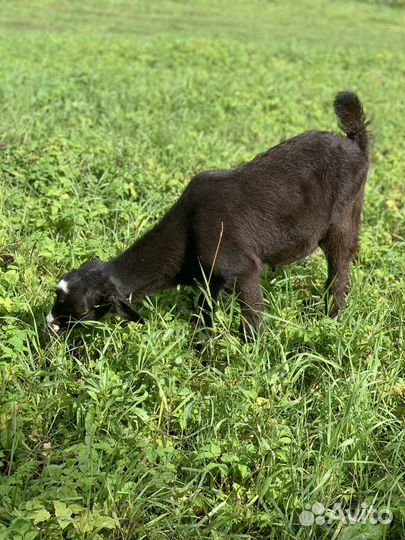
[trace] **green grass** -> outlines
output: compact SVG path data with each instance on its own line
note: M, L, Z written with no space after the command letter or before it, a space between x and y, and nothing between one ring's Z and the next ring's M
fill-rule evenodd
M405 390L403 322L404 271L404 25L403 2L311 1L195 2L27 1L0 4L0 204L0 539L298 539L399 538L405 535ZM268 306L265 337L248 346L237 338L238 312L234 296L223 294L211 342L200 354L192 342L193 291L185 289L168 291L145 300L140 308L147 320L146 326L123 325L114 317L61 338L49 334L44 323L59 275L96 255L103 259L113 256L151 227L177 197L195 171L235 166L282 140L308 129L337 129L331 101L341 89L357 90L371 119L375 140L364 211L361 251L351 272L352 286L347 309L334 321L323 316L322 288L326 277L325 261L319 252L305 263L263 274L263 287ZM298 518L304 508L316 502L354 509L362 503L391 509L394 517L390 525L332 523L304 528Z

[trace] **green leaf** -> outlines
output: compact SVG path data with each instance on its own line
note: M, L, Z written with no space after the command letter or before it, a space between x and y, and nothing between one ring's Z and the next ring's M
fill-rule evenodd
M67 506L64 502L60 501L54 501L55 514L57 518L67 518L71 517L72 513L72 512L71 508Z
M355 441L355 439L354 438L350 438L345 440L340 444L340 448L343 448L352 445Z
M99 517L95 518L95 523L96 527L101 528L113 529L117 528L118 525L117 520L109 516L97 516Z
M237 455L228 453L225 453L221 455L221 461L223 461L225 463L232 463L239 462L239 458Z
M60 501L54 501L55 515L57 517L58 523L62 530L66 528L70 523L71 521L70 519L73 512L71 508L67 506L64 502Z
M237 464L236 467L238 470L243 480L249 476L251 476L251 472L248 466L247 466L243 464Z
M215 463L213 462L208 464L203 468L204 472L208 472L214 469L218 469L224 477L225 476L228 474L228 466L222 463Z
M36 525L39 523L46 521L50 519L51 515L45 508L36 511L31 514L31 517L35 518L34 519L34 524Z
M211 444L210 446L210 450L213 456L215 457L219 457L221 454L221 448L220 446L215 444Z
M364 524L360 523L356 523L352 524L348 524L342 528L338 537L338 540L379 540L383 538L384 532L386 526L382 524L376 524L368 523Z

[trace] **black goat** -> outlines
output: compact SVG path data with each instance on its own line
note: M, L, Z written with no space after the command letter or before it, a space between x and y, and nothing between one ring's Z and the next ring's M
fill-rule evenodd
M91 261L64 275L56 289L57 299L46 321L57 331L73 320L99 319L112 308L125 319L138 322L142 320L128 300L134 302L157 291L181 284L203 283L204 276L210 276L210 293L215 300L222 286L229 284L236 287L242 311L245 336L247 330L259 330L264 306L260 278L262 262L274 266L285 265L306 257L320 245L327 257L328 267L327 291L332 298L328 305L333 316L343 307L348 287L348 267L357 248L364 189L368 170L368 141L367 124L359 98L351 92L341 92L336 96L334 107L341 127L347 137L327 132L309 131L283 142L236 169L201 172L193 178L179 199L156 226L148 232L126 251L110 262ZM206 325L210 324L210 314L203 310ZM204 295L201 295L200 306L204 306Z

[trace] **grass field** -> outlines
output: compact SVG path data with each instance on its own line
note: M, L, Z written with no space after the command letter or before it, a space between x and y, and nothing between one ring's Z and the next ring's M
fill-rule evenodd
M403 324L404 270L404 2L352 1L251 1L32 1L0 3L0 204L0 539L294 539L399 539L405 536L405 385ZM327 268L320 252L305 263L263 273L263 287L267 304L266 335L249 346L238 340L238 312L234 296L223 294L211 340L202 352L194 346L191 325L195 292L185 289L165 292L145 300L139 309L148 321L145 326L121 324L115 317L60 338L47 332L44 316L53 301L54 288L61 274L95 256L112 257L150 228L176 199L194 172L209 168L231 168L273 145L306 129L337 130L331 101L342 88L357 91L372 122L374 144L363 219L361 251L351 272L352 288L347 308L335 321L323 316L322 290ZM329 518L327 510L340 503L343 513L364 504L377 510L388 508L394 519L351 523ZM309 526L300 519L304 510L327 517Z

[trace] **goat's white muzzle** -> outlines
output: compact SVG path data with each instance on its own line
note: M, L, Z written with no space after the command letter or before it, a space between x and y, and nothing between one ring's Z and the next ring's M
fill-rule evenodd
M47 326L56 332L57 332L60 330L60 326L55 322L54 323L55 319L51 312L50 311L46 317Z

